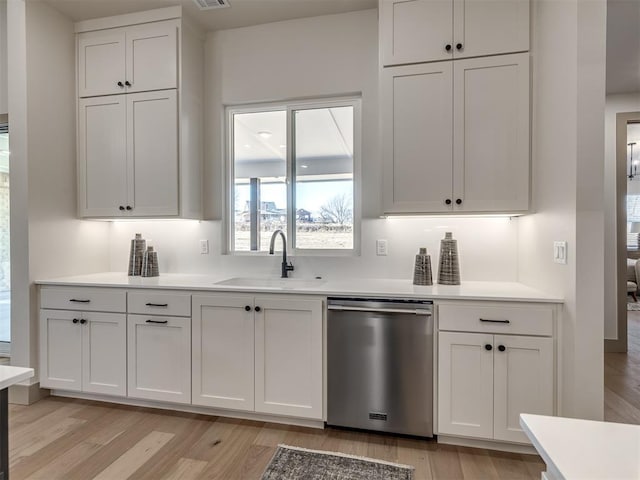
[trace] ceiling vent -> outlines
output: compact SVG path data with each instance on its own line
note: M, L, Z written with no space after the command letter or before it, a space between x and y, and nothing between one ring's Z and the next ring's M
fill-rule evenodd
M208 10L213 9L230 7L229 0L194 0L194 3L198 6L200 10Z

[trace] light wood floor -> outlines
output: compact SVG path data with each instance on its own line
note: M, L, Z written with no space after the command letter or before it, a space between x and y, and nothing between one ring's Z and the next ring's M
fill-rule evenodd
M544 465L539 457L441 445L432 441L328 428L322 430L204 416L51 397L27 407L10 405L10 471L12 480L25 479L99 479L103 480L140 479L259 479L279 443L315 449L336 451L413 465L415 469L415 479L539 479Z
M605 410L604 415L606 421L636 424L640 424L640 311L629 311L628 316L628 353L605 353L604 377L605 393L604 397L605 403Z
M441 445L431 441L335 429L320 430L107 404L51 397L27 407L10 405L10 458L12 479L80 479L121 480L128 479L247 479L259 479L279 443L324 450L337 451L413 465L415 469L415 479L539 479L544 465L539 457ZM629 354L605 354L605 420L640 424L640 312L629 312Z

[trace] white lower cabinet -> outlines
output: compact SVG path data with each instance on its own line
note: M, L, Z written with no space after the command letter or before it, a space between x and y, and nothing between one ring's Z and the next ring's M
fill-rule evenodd
M126 368L126 314L42 309L40 316L40 382L42 387L91 393L123 396L127 395Z
M128 396L134 398L182 403L190 403L191 399L191 319L187 317L155 316L130 314L127 319L128 337Z
M192 342L193 376L193 404L321 420L323 414L322 375L322 299L301 299L297 296L207 295L193 297L193 338Z
M553 338L549 337L470 332L444 331L440 330L438 338L438 428L439 434L524 443L530 443L519 425L519 413L554 415L554 353ZM514 326L520 328L517 319L509 321L506 315L495 315L490 319L479 310L478 319L484 329L508 330ZM447 309L445 313L462 313L467 316L468 310ZM443 323L450 326L455 321L447 317ZM494 306L491 313L500 312ZM515 313L504 308L505 313ZM521 315L526 312L514 310Z

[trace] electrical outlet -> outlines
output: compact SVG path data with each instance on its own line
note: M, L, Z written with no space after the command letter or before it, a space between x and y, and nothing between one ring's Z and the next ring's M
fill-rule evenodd
M380 240L376 240L376 254L379 256L387 256L388 252L388 244L386 239L378 239Z
M204 239L205 240L200 240L200 253L203 254L209 254L209 244L208 240Z
M567 264L567 241L554 241L554 254L553 252L554 258L554 262L561 264Z

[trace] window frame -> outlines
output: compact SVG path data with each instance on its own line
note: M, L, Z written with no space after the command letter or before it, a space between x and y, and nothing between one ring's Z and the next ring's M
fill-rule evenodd
M286 232L287 242L287 254L293 256L360 256L361 222L361 139L362 125L360 96L348 96L311 99L234 105L225 107L225 126L226 130L224 156L225 205L224 210L225 216L223 224L225 253L229 255L248 256L267 256L269 252L259 251L242 251L234 250L235 242L235 218L234 201L235 179L234 144L234 114L257 113L272 111L286 111L286 158L287 224ZM337 107L352 107L354 127L353 152L353 249L310 249L297 247L295 231L296 211L294 204L296 183L295 178L294 151L295 147L293 111Z

